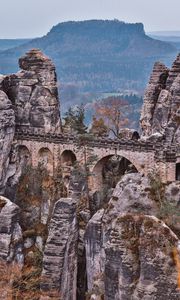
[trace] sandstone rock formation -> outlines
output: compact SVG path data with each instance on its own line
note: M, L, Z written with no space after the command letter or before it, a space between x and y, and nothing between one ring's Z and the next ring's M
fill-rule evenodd
M25 262L32 260L33 264L37 255L41 256L46 238L47 226L52 208L52 202L54 203L58 196L59 191L57 185L55 188L55 180L50 175L44 174L43 180L36 172L28 169L23 154L20 152L15 139L15 132L26 129L48 133L61 132L61 125L59 104L55 68L51 60L38 50L34 48L18 61L22 70L15 74L7 76L0 76L0 194L8 196L13 201L21 207L21 211L16 204L13 204L7 199L7 205L3 206L2 213L0 211L0 249L0 257L5 261L15 261L21 265ZM37 178L35 186L31 178L34 173ZM39 266L32 265L37 274L39 271ZM31 176L25 173L29 170ZM21 233L20 221L23 229ZM56 190L56 198L54 195L54 190ZM27 165L31 168L33 166Z
M142 106L141 121L140 119L142 130L142 134L148 136L152 134L153 115L161 90L165 89L165 86L168 74L168 69L161 63L155 63L150 79L149 84L145 92L144 99L143 108Z
M23 265L23 260L24 258L22 250L22 232L21 228L19 224L19 209L17 205L16 205L6 198L0 196L0 259L9 262L15 261Z
M13 280L13 276L20 275L24 262L23 245L22 234L22 230L19 224L19 210L18 206L13 203L5 197L0 196L0 300L10 300L11 291ZM18 275L16 274L12 274L12 269L18 271Z
M4 76L0 75L0 159L0 194L6 193L5 195L14 197L13 194L15 194L14 187L17 183L21 174L22 165L21 164L21 159L18 155L18 150L13 141L14 139L15 130L28 128L32 131L41 130L45 132L57 133L61 132L60 108L59 105L55 67L51 60L47 57L39 50L33 49L27 53L24 57L20 58L19 63L22 70L15 74ZM5 192L5 186L8 180L8 187Z
M9 100L7 96L4 92L0 90L0 194L2 194L4 190L5 186L8 176L8 169L10 160L10 156L14 137L15 129L15 116L11 101Z
M171 252L174 246L176 248L177 238L173 232L156 218L152 216L134 216L125 214L119 217L113 227L109 237L109 243L105 247L106 258L105 267L105 291L106 299L145 299L157 299L162 300L166 297L170 299L178 299L179 293L177 289L177 273L175 268L170 267L171 261Z
M5 92L14 105L16 118L16 126L35 128L43 129L47 132L61 132L61 126L59 105L56 75L55 71L55 67L51 60L47 57L38 49L31 49L24 57L20 58L19 63L20 67L22 70L15 74L8 76L6 76L1 84Z
M88 289L92 300L101 299L101 296L108 300L126 300L130 299L134 300L143 299L179 299L179 293L177 287L177 271L175 266L173 265L172 254L174 247L177 247L178 238L170 228L166 226L164 222L155 217L158 213L158 203L152 199L151 192L151 187L147 178L143 178L138 174L130 174L124 176L122 180L118 184L106 209L102 209L95 214L89 222L86 231L86 249L87 269ZM180 197L180 188L177 193ZM168 190L169 195L171 189Z
M150 78L149 84L146 90L144 98L144 102L141 114L141 118L140 120L142 131L142 138L149 138L154 136L163 138L169 143L179 142L180 108L180 55L178 55L171 69L170 70L160 63L155 63L154 68L152 74Z
M77 249L78 231L77 222L76 203L73 199L69 198L64 198L57 201L55 205L53 215L50 224L49 234L48 237L44 252L43 264L42 279L41 290L42 288L42 293L46 293L46 297L42 295L41 300L47 300L53 298L55 293L57 300L76 300L77 262Z

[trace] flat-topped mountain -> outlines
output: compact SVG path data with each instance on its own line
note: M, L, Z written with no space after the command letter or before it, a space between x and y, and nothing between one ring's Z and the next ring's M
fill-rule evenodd
M161 60L166 63L171 62L175 54L176 50L172 45L166 42L156 40L147 36L144 31L143 24L139 23L133 24L128 24L115 20L111 21L105 20L89 20L91 21L69 22L61 23L53 27L48 34L40 38L35 39L21 46L0 53L0 73L9 73L16 72L18 68L17 63L18 59L23 53L32 48L39 48L55 61L58 77L62 83L74 83L78 85L81 91L95 92L125 90L140 90L144 89L146 83L152 66L156 60Z

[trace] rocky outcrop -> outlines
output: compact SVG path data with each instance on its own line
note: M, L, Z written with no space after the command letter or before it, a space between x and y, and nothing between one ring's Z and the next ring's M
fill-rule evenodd
M89 222L87 227L85 236L86 254L87 275L88 291L92 291L94 286L94 282L97 278L99 276L104 272L104 267L102 263L105 258L105 256L103 252L103 242L102 225L102 221L104 213L104 209L101 209L93 216Z
M12 108L12 104L5 93L4 92L0 90L0 193L1 195L4 191L5 186L8 176L8 170L9 166L12 147L14 137L15 129L15 116L14 112Z
M168 122L165 132L166 139L170 142L173 142L179 144L180 142L180 69L178 75L174 80L171 87L170 88L170 111L169 115ZM180 55L179 57L179 65L180 63Z
M4 76L0 75L0 157L0 194L3 194L13 200L15 196L15 187L20 177L22 168L21 159L18 154L18 149L13 141L14 138L15 128L22 130L27 128L31 131L42 130L42 132L61 132L61 127L60 112L55 67L51 60L47 57L38 49L33 49L27 53L24 57L20 58L19 63L22 70L15 74Z
M41 258L47 237L47 229L53 207L55 201L60 198L59 191L61 188L59 183L58 187L55 177L51 176L44 170L32 167L27 151L17 145L15 133L28 129L28 131L44 133L57 133L61 132L61 127L60 112L55 67L51 60L47 57L39 50L33 49L18 61L21 69L18 73L7 76L0 76L0 194L4 195L16 203L22 209L20 210L8 200L9 215L4 206L2 210L4 215L0 216L0 257L7 261L13 260L22 265L24 259L23 275L29 278L36 277L41 270ZM16 239L19 239L20 232L21 234L21 243L17 246ZM1 226L5 232L1 237ZM10 219L20 218L19 222ZM24 232L21 233L21 226ZM24 254L22 256L22 248ZM39 262L36 263L38 257ZM37 278L32 279L37 281Z
M167 143L178 143L180 136L179 123L180 125L180 105L179 107L180 99L180 55L178 55L171 69L169 71L162 63L155 63L153 71L149 83L145 93L143 106L140 120L142 131L142 137L147 138L160 137L165 139Z
M156 104L158 100L159 96L161 92L165 87L166 82L168 74L168 70L164 64L160 63L155 63L150 79L148 86L145 92L144 99L144 101L142 109L140 122L141 122L142 131L143 135L148 136L152 134L153 115L155 110Z
M12 285L14 278L20 276L21 272L24 262L23 245L22 238L22 232L21 228L19 224L19 210L18 206L14 204L5 197L0 196L0 300L7 300L11 299L12 293Z
M77 247L78 233L76 213L76 203L73 199L69 198L63 198L56 202L52 218L50 224L49 234L45 248L43 261L42 282L41 286L42 292L41 300L45 300L53 298L56 294L56 299L71 300L76 300L77 265Z
M171 257L173 248L177 246L177 238L173 232L162 222L152 216L134 216L126 214L120 216L114 223L114 225L110 233L109 242L105 246L106 259L105 264L105 291L106 299L111 300L132 299L136 300L143 299L157 299L162 300L166 297L173 300L178 299L179 293L177 289L177 275L176 268L170 266L172 263Z
M21 173L21 168L18 156L18 150L16 146L13 142L15 129L23 129L27 128L32 131L41 130L47 132L61 132L61 127L60 112L55 67L51 60L47 57L38 49L33 49L27 53L24 57L20 58L19 63L22 70L15 74L4 76L0 75L0 194L6 194L8 197L15 193L14 187L17 183ZM8 188L5 192L5 186L9 178L12 183L8 182Z
M0 259L5 261L8 262L16 261L18 263L23 264L22 240L22 233L21 228L19 224L19 207L6 198L0 196Z
M33 128L39 128L44 130L47 132L61 132L61 127L60 114L58 97L57 82L56 78L55 67L51 60L47 57L38 49L33 49L19 60L19 65L22 70L15 74L5 77L2 83L2 87L5 92L14 105L16 118L16 127L23 126Z
M172 67L169 72L169 75L167 79L167 83L166 85L168 90L169 88L169 91L173 83L176 78L180 73L180 54L178 54L176 59L173 64Z
M89 296L91 300L103 299L103 297L108 300L126 300L130 299L134 300L145 299L179 299L179 293L177 287L177 271L172 258L173 249L176 249L178 242L178 238L170 228L161 220L156 217L159 213L159 205L152 197L152 192L149 180L138 174L130 174L124 176L122 180L118 184L108 205L108 207L97 212L91 219L88 224L85 237L86 241L87 270L88 280L88 288ZM165 194L172 197L172 191L180 196L180 187L175 186L171 186Z

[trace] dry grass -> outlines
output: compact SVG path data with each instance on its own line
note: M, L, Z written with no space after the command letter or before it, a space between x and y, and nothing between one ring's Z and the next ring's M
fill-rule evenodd
M40 275L37 271L33 266L26 267L26 270L22 270L17 263L7 263L0 259L0 300L39 300L40 296L42 296L44 300L49 299L49 295L51 296L51 300L55 300L60 299L60 293L56 290L53 289L49 291L43 292L40 291Z
M174 262L175 262L178 274L177 281L178 288L180 289L180 256L177 248L175 247L173 250L173 254Z

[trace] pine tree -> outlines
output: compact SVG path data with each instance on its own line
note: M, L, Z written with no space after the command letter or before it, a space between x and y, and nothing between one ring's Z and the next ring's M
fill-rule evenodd
M84 134L87 132L87 128L85 124L85 110L83 105L79 106L75 106L74 108L69 108L69 109L66 113L64 118L64 127L63 125L64 132L70 133L73 134Z

